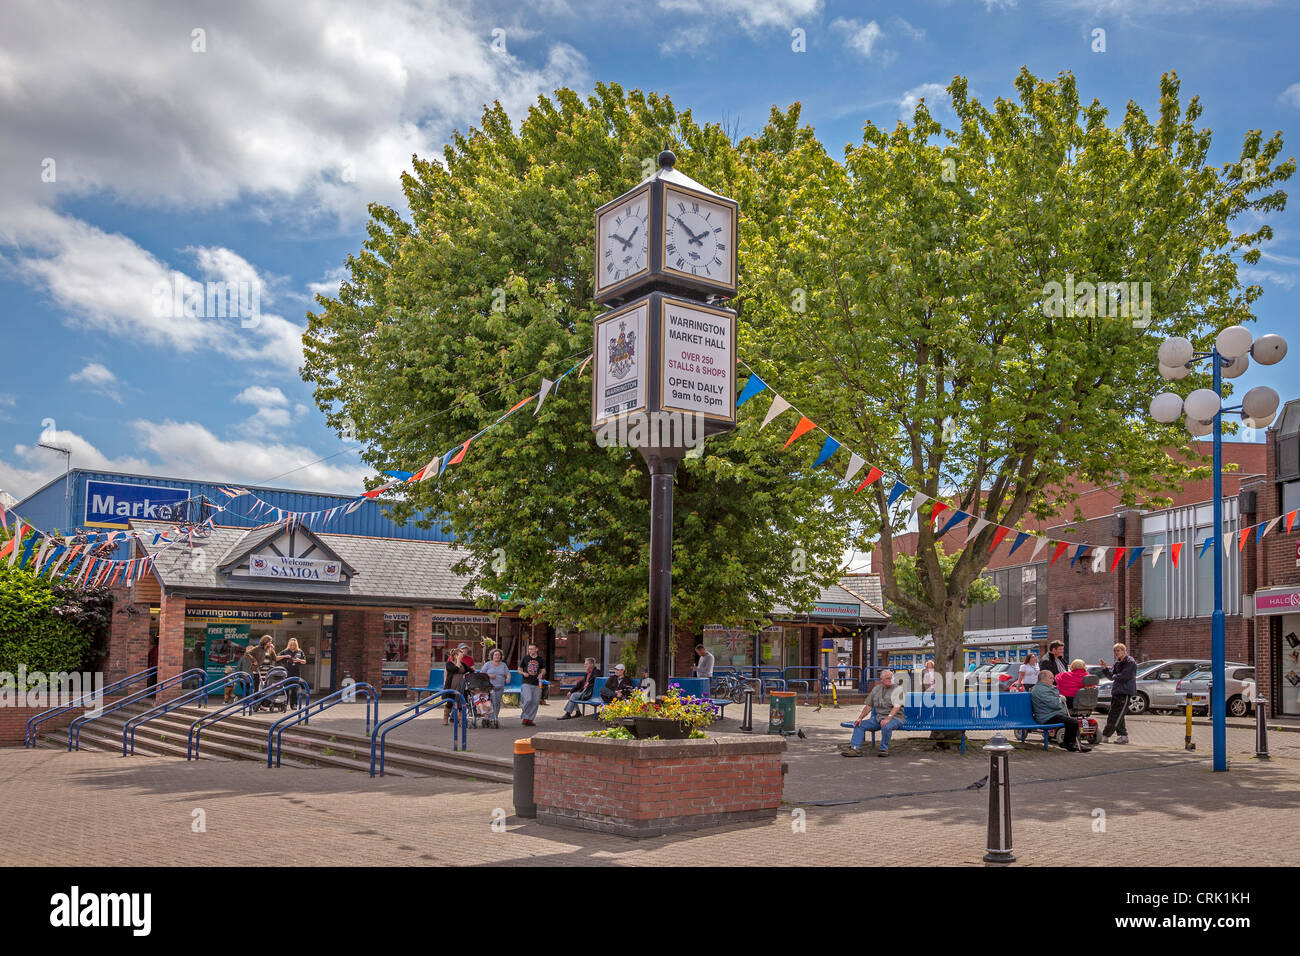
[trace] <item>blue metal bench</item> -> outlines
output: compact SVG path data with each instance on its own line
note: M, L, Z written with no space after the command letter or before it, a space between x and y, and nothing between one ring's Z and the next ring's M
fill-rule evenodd
M422 687L408 688L415 691L417 703L421 700L424 694L431 694L438 693L444 690L445 672L444 668L435 666L431 668L427 686Z
M708 701L718 713L720 717L725 715L725 707L734 702L729 699L712 698L710 687L710 678L669 677L669 685L677 684L685 694L691 697Z
M996 692L991 695L994 711L986 716L981 706L981 698L975 694L959 695L947 695L907 694L904 705L906 720L901 730L910 732L961 731L961 753L965 752L966 732L976 730L1009 730L1031 732L1042 732L1044 750L1048 747L1049 732L1064 727L1062 723L1040 724L1032 718L1031 694ZM851 729L855 726L852 721L844 721L840 726ZM876 735L872 730L871 739L874 747Z

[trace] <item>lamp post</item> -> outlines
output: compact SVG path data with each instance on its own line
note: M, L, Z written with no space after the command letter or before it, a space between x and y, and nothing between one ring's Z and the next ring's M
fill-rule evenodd
M1253 428L1264 428L1273 421L1280 400L1275 390L1263 385L1247 391L1240 405L1224 407L1222 403L1222 379L1239 377L1249 366L1249 356L1262 365L1274 365L1285 356L1288 347L1283 337L1271 333L1254 340L1250 331L1240 325L1221 330L1209 352L1196 352L1189 340L1178 336L1167 339L1158 350L1159 372L1166 380L1180 380L1189 374L1194 363L1209 360L1212 373L1212 388L1192 391L1185 399L1173 392L1160 393L1151 401L1150 416L1158 422L1173 423L1185 411L1187 432L1198 438L1213 433L1213 505L1214 605L1212 620L1212 666L1211 707L1213 726L1213 770L1219 772L1226 771L1226 628L1223 600L1222 445L1222 413L1238 411L1243 423Z

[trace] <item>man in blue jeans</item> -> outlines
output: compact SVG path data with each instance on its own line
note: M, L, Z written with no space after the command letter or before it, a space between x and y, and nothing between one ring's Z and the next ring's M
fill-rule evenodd
M841 755L845 757L860 757L862 745L869 731L880 731L880 741L878 756L886 758L893 732L903 727L905 719L902 688L894 686L894 673L887 669L882 671L879 680L869 693L866 703L855 722L850 745L842 750Z

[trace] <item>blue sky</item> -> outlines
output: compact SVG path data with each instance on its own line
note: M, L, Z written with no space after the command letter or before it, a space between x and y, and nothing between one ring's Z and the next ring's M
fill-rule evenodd
M910 3L842 3L825 0L656 0L636 5L550 0L515 4L444 1L364 5L344 0L276 4L237 0L176 10L131 1L95 6L22 1L8 4L0 52L0 297L5 361L0 379L0 488L20 498L63 470L63 457L34 447L42 432L73 451L73 465L343 492L358 490L365 473L355 453L328 428L296 372L298 339L314 292L334 290L344 258L361 247L368 201L401 205L397 179L412 153L436 155L452 129L466 129L493 98L518 118L537 95L565 85L586 92L599 80L666 93L701 120L738 124L742 135L760 129L772 104L803 103L803 116L836 156L868 120L891 127L923 95L943 120L943 86L960 73L982 100L1009 95L1021 65L1044 77L1073 70L1084 99L1099 98L1118 118L1130 98L1153 111L1162 72L1177 70L1186 96L1201 96L1217 164L1235 157L1247 129L1282 130L1291 156L1300 127L1300 13L1296 4L1258 0L1119 2L1112 0L916 0ZM1270 219L1277 236L1250 275L1263 286L1258 329L1286 334L1297 350L1279 367L1250 369L1242 385L1271 384L1286 398L1300 396L1300 214L1293 208ZM258 287L258 322L172 312L157 290L177 277Z

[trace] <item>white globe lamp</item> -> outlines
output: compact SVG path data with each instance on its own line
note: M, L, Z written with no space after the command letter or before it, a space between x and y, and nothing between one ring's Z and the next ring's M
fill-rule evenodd
M1243 374L1249 367L1249 358L1246 354L1242 354L1223 364L1221 374L1225 378L1236 378Z
M1213 422L1200 421L1189 416L1185 422L1186 428L1190 435L1194 437L1202 437L1209 434L1213 429Z
M1242 401L1242 415L1244 419L1251 419L1258 421L1266 417L1270 419L1275 414L1279 404L1279 396L1275 390L1267 386L1257 386L1246 393Z
M1252 333L1243 326L1237 325L1222 330L1216 338L1216 348L1223 357L1233 359L1248 353L1251 347L1253 338Z
M1221 407L1220 398L1216 392L1211 389L1197 389L1188 395L1184 403L1186 413L1189 419L1194 419L1201 422L1211 422Z
M1284 358L1287 352L1287 343L1280 335L1269 333L1256 340L1251 350L1252 355L1257 363L1264 365L1271 365L1276 364Z
M1190 373L1190 369L1187 365L1173 366L1167 366L1160 363L1159 368L1160 375L1167 380L1174 381L1180 380L1186 377Z
M1181 416L1183 409L1183 400L1178 394L1167 392L1156 395L1151 402L1149 411L1151 416L1155 421L1163 423L1173 423Z
M1172 367L1183 366L1192 359L1194 350L1190 341L1182 337L1171 337L1160 346L1158 352L1159 364Z

